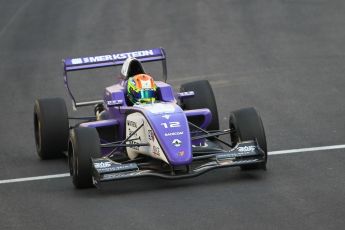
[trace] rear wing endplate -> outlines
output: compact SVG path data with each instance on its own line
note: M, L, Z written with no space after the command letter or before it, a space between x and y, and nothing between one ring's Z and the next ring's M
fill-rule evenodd
M137 51L118 53L109 54L105 55L84 57L72 58L68 58L63 60L64 75L64 82L70 96L73 104L73 108L76 109L76 107L93 104L88 102L76 102L76 101L69 87L68 81L68 77L67 73L73 71L99 68L115 66L122 65L128 57L132 57L137 59L141 62L147 62L162 61L163 74L163 78L166 83L167 77L166 56L165 52L163 48L154 48L150 49ZM98 103L99 101L93 101Z

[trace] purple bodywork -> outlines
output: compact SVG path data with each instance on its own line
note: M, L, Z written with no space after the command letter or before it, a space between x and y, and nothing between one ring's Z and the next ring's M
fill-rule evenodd
M174 109L171 111L159 111L153 112L144 107L136 106L130 106L126 104L126 83L125 79L121 80L115 84L106 88L103 99L101 100L89 102L76 102L68 84L68 72L72 71L122 65L128 57L134 57L143 62L162 61L164 81L167 77L166 66L166 56L163 48L156 48L146 50L89 57L74 58L64 60L64 81L73 103L74 108L84 105L89 105L101 102L103 103L108 114L109 119L82 123L81 126L86 127L94 127L96 128L110 126L118 126L118 137L121 141L126 138L126 118L128 114L138 112L144 115L162 147L164 153L170 164L174 166L191 164L192 158L192 145L204 145L204 139L199 139L191 141L191 136L188 124L187 117L200 116L204 117L204 121L199 127L206 128L212 120L212 115L209 109L199 109L183 111L177 103L178 98L190 96L192 94L175 94L172 87L167 83L160 81L156 81L158 89L158 103L165 105L169 105ZM172 127L168 126L163 128L162 124L171 121L180 123L179 127ZM168 134L179 132L178 140L182 143L176 145L171 144L176 140L176 136Z

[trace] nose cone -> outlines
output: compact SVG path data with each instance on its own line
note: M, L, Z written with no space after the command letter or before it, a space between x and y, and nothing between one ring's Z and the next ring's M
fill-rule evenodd
M171 165L175 166L182 165L189 165L192 161L192 152L190 136L189 128L187 120L185 114L179 106L172 104L167 104L170 106L169 111L164 108L157 113L150 113L149 118L151 125L155 131L157 138L159 142L162 147L167 159Z

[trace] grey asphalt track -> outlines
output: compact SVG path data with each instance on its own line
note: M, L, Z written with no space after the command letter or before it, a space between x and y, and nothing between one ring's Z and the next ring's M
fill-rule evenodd
M341 0L276 0L190 1L78 0L72 1L16 0L12 1L0 0L0 180L68 172L65 159L41 162L36 155L33 133L32 114L34 98L63 97L69 103L62 79L61 58L107 54L114 51L126 51L163 46L168 54L168 70L170 82L176 88L182 83L198 79L209 79L213 87L219 108L221 127L227 128L229 111L248 106L255 106L260 112L266 129L269 151L341 144L345 144L345 42L345 2ZM274 156L269 158L268 172L243 172L237 168L216 171L194 179L174 182L148 179L118 182L101 189L74 190L70 178L54 179L19 183L0 184L0 229L338 229L343 229L345 224L345 149ZM80 95L95 97L103 92L94 85L83 84L76 89ZM119 70L114 68L114 74L105 77L95 76L97 85L108 84ZM88 78L85 83L91 83L93 79Z

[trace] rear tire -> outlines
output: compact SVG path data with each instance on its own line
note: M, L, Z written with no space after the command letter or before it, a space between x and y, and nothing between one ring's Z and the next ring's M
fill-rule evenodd
M212 120L208 126L206 130L219 130L219 125L218 112L216 102L212 88L210 84L207 80L202 80L198 81L187 83L181 85L180 92L193 91L195 95L193 97L181 99L182 107L183 109L188 110L207 108L211 111L212 115ZM202 125L203 118L196 117L187 119L194 124L198 126Z
M35 140L37 152L39 157L44 160L49 159L57 158L63 156L63 152L67 151L68 145L69 129L68 114L67 110L66 105L63 99L59 98L50 98L48 99L39 99L35 101L34 110L34 124Z
M73 183L75 187L79 189L84 188L88 188L93 187L92 174L92 164L91 157L96 158L101 157L100 140L96 128L78 127L71 130L71 134L69 144L68 155L68 159L69 163L70 173L73 179Z
M257 112L254 108L250 107L251 108L246 108L234 111L230 115L229 122L229 126L231 130L235 130L230 135L233 148L239 141L247 141L256 139L260 147L264 152L265 156L265 160L264 162L247 165L241 166L241 169L245 170L258 169L262 169L266 170L267 158L267 145L265 133L263 124L261 118Z

